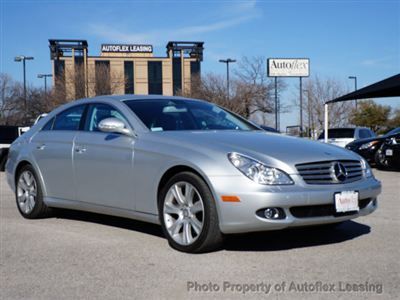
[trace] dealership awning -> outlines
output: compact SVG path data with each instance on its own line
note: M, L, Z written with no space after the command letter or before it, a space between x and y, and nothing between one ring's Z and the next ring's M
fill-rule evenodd
M395 97L400 96L400 74L398 74L383 80L375 83L353 92L331 100L325 103L325 111L324 130L325 128L324 139L326 143L328 139L328 104L345 101L349 101L359 99L377 98L390 97Z
M360 89L351 93L347 94L332 100L326 102L327 104L337 102L353 100L360 99L377 98L386 97L393 97L400 96L400 74L396 75L388 78Z

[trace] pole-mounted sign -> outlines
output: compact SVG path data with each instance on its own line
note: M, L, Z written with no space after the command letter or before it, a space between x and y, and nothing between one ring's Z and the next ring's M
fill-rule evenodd
M269 58L268 61L268 76L271 77L309 77L309 58L294 58L290 59L274 58Z
M277 77L299 77L300 81L300 131L302 136L303 129L302 106L302 78L309 76L309 58L269 58L267 61L267 73L269 77L275 77L275 117L276 129L279 130L278 120L279 108L278 100L277 83Z

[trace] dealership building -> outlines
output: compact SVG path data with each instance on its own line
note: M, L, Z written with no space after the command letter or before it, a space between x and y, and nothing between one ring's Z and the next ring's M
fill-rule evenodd
M66 99L75 99L105 94L148 94L175 95L181 91L190 92L192 80L195 75L200 75L200 65L203 58L203 42L187 42L169 41L166 46L166 57L153 56L153 45L137 44L101 44L100 55L90 57L88 44L86 40L49 39L50 54L52 62L54 85L56 92L64 92Z

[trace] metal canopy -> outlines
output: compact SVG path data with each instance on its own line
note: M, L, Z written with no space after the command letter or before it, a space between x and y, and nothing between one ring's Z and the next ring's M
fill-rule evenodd
M328 104L337 102L348 101L359 99L377 98L390 97L395 97L400 96L400 74L398 74L378 82L370 85L358 90L348 94L326 102L324 106L325 113L324 114L324 140L326 144L328 140Z
M353 100L360 99L374 98L389 97L393 97L400 96L400 74L396 75L388 78L360 89L351 93L347 94L332 100L326 102L326 104L337 102Z
M85 50L87 55L88 49L88 44L86 40L82 40L62 39L49 39L49 45L51 58L52 60L57 59L61 58L60 57L64 56L64 53L71 53L73 49L75 52L76 50L76 54L83 55L84 50Z
M188 55L192 58L196 58L198 61L202 61L203 59L204 42L194 41L186 41L188 42L180 41L169 41L166 47L167 49L167 54L168 56L171 49L172 51L174 56L177 55L179 56L181 51Z

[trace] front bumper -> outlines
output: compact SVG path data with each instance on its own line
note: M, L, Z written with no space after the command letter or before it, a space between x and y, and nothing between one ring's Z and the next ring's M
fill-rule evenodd
M283 229L288 227L305 226L339 222L370 214L377 208L377 197L381 191L381 183L374 178L369 178L346 184L314 185L305 184L299 175L290 175L296 184L288 186L263 186L255 183L243 176L217 176L209 178L216 200L220 226L220 230L224 233L240 233ZM338 214L334 213L334 194L343 191L357 191L359 195L360 210L356 212ZM273 220L261 217L255 213L268 207L277 207L282 208L286 215L285 219ZM224 195L232 195L240 198L240 202L223 202L220 197ZM315 213L297 214L295 207L302 211L309 209ZM318 215L319 208L325 213Z

